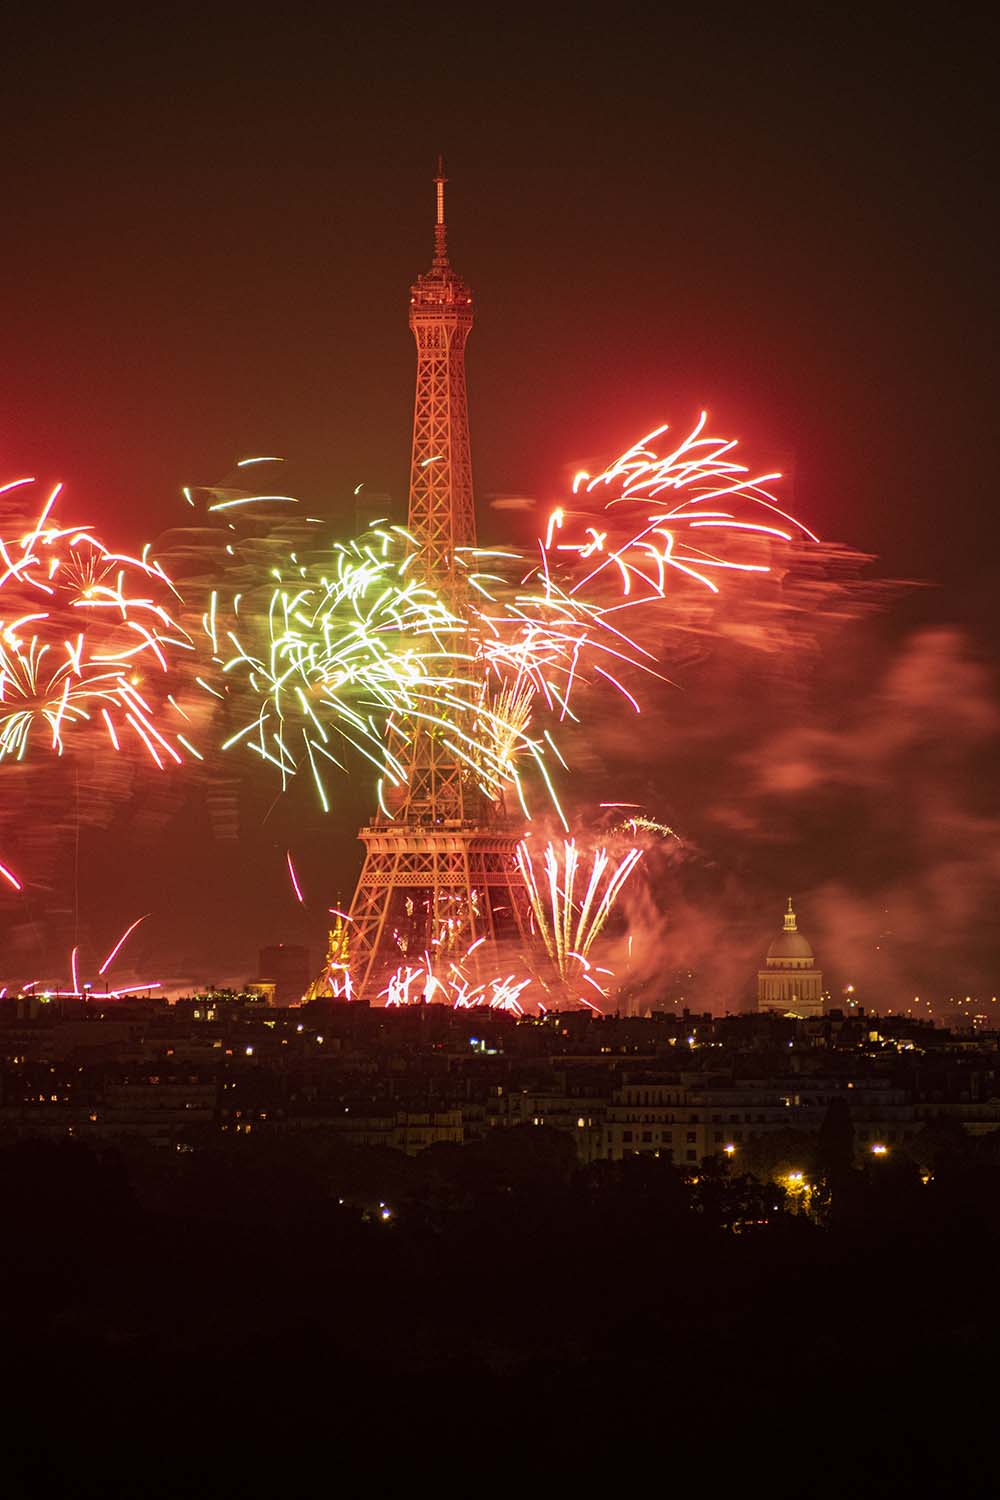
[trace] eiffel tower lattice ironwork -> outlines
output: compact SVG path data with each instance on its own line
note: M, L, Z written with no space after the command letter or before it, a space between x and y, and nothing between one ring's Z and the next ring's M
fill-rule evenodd
M526 938L527 896L514 858L519 836L509 829L502 805L485 796L468 764L448 748L441 726L414 723L405 757L407 783L400 801L359 831L366 855L350 912L351 969L356 994L374 1000L384 993L389 976L403 965L429 961L440 971L484 938L474 958L478 966L507 938ZM418 348L409 502L408 529L419 551L414 565L459 620L468 620L467 584L458 553L477 544L464 357L463 353L474 315L471 290L449 265L442 165L439 158L436 185L435 251L432 266L411 288L409 321ZM468 662L452 668L459 698L463 690L456 679L468 675ZM468 637L447 649L459 655L468 648Z

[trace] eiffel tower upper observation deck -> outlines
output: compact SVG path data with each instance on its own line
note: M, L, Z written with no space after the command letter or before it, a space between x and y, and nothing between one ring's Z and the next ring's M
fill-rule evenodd
M452 269L447 255L443 168L439 159L436 177L435 251L432 266L411 288L409 322L418 348L409 505L409 531L417 551L410 574L422 577L461 622L445 646L455 659L442 665L442 675L453 677L452 704L441 707L441 723L410 723L405 785L360 835L367 851L351 911L351 969L356 993L377 999L387 975L407 963L460 959L482 937L490 947L506 936L523 936L527 897L514 859L518 836L507 829L502 807L484 792L472 767L448 746L447 720L466 697L472 710L478 692L471 659L466 571L457 554L477 544L463 350L473 321L472 291Z

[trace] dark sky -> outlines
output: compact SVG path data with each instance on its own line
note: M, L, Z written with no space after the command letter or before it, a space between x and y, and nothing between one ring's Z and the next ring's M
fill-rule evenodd
M990 177L995 39L971 9L883 18L849 7L611 7L578 10L292 7L242 9L66 7L0 22L2 155L0 468L66 480L75 515L93 517L114 540L137 544L179 519L179 485L215 480L248 451L287 455L299 492L348 516L355 483L405 496L414 360L406 319L408 285L430 258L431 165L438 149L448 160L452 260L475 289L478 313L468 358L477 490L556 498L579 463L609 457L660 420L683 426L702 406L756 458L793 467L796 511L823 535L878 554L882 574L931 581L900 604L882 634L907 650L917 627L946 629L988 701L997 631L993 595L994 212Z

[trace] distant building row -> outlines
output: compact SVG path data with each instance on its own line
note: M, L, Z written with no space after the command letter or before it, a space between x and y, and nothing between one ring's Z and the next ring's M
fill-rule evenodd
M757 1010L803 1019L823 1014L823 974L816 965L811 943L798 929L796 913L789 897L782 930L769 945L764 966L757 974ZM303 946L279 944L260 950L259 981L253 987L267 1003L281 1007L298 1004L303 997L316 998L309 951Z

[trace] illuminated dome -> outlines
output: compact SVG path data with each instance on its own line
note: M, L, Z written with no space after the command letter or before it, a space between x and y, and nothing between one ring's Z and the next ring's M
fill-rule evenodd
M767 961L788 961L795 960L811 962L814 956L811 945L804 936L796 931L790 932L783 932L770 943L767 953Z
M814 957L811 945L804 935L797 930L797 920L790 897L784 919L784 929L771 943L767 952L767 963L772 964L775 960L779 963L794 961L811 963Z

